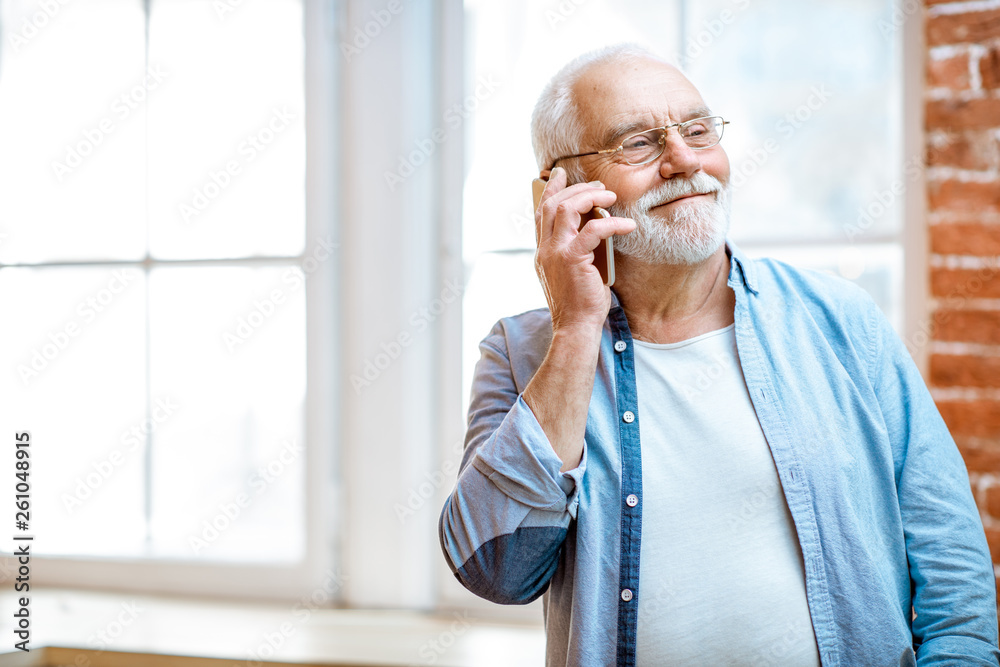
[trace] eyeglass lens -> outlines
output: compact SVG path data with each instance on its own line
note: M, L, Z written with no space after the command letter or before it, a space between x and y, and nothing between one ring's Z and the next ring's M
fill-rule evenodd
M622 144L622 157L630 164L639 164L653 160L662 153L665 143L665 132L660 129L655 129L630 136ZM687 122L676 128L687 145L694 149L708 148L718 143L721 139L724 125L721 117L710 117Z

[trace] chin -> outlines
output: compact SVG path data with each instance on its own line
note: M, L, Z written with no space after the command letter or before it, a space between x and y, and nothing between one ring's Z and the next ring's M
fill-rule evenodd
M636 201L626 204L614 204L607 209L615 216L632 218L636 223L635 232L615 237L614 246L617 254L650 264L693 265L705 262L723 245L730 226L730 210L731 186L699 171L689 180L671 180L646 193ZM691 192L715 192L713 197L704 196L682 197ZM667 200L669 204L657 204Z
M615 238L614 244L616 253L650 264L695 265L705 262L724 244L729 228L730 218L726 201L694 202L675 205L669 212L660 207L644 212L637 212L632 216L637 225L636 230L629 234Z

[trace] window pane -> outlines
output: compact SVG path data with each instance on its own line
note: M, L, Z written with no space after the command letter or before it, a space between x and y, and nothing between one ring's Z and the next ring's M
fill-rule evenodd
M0 330L0 406L0 426L6 434L25 429L32 433L30 478L31 502L30 533L36 536L34 550L41 554L121 556L138 554L145 534L142 493L146 421L146 395L144 274L138 269L76 268L22 269L0 269L0 308L6 323ZM8 499L13 497L12 475L3 475L0 490Z
M155 434L153 448L153 549L157 555L214 560L245 561L294 561L304 553L305 295L302 270L289 265L264 268L170 268L153 270L150 281L151 383L153 397L169 397L178 405L169 430Z
M151 64L165 73L163 86L151 103L149 120L150 248L154 257L181 258L300 254L304 241L305 151L304 122L304 63L301 4L295 0L273 0L236 4L199 0L153 1L150 20L149 55Z
M727 0L687 2L687 45L684 50L687 71L713 110L732 121L723 139L731 162L734 214L732 236L737 243L803 240L858 241L899 232L902 206L897 191L907 183L898 181L902 122L898 102L900 97L896 39L884 29L891 24L892 4L886 0L840 0L806 5L792 0L774 0L765 6Z
M145 251L143 138L147 90L145 86L142 3L138 0L101 0L43 3L26 0L0 1L0 213L0 262L11 263L82 259L135 259Z

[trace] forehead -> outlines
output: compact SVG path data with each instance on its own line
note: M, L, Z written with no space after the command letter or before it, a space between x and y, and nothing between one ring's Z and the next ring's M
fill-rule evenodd
M645 59L632 62L605 63L591 67L579 78L572 89L587 144L605 142L621 130L633 128L637 131L684 120L703 114L706 106L698 90L679 70L667 64Z

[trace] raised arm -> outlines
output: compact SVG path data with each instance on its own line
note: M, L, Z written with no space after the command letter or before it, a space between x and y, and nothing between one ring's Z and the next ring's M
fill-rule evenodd
M575 467L580 460L602 329L610 308L611 294L593 263L595 250L602 241L613 234L625 234L635 229L634 221L622 218L600 218L592 220L581 230L582 215L596 206L608 206L616 201L616 195L597 182L566 186L566 170L554 169L536 211L536 270L551 312L553 335L548 354L523 394L563 465L563 471Z
M581 215L596 205L610 205L616 197L598 184L580 184L565 188L565 171L556 169L536 214L537 271L551 310L551 334L546 353L530 377L518 377L511 359L512 343L531 350L530 337L537 345L542 331L521 331L513 320L501 321L481 344L481 358L475 369L465 450L456 487L445 503L439 522L441 545L453 573L466 588L483 598L503 604L526 604L543 594L558 563L559 554L571 520L576 516L580 483L586 467L585 428L604 322L612 299L592 262L594 248L611 234L632 231L634 222L618 218L595 219L579 230Z

